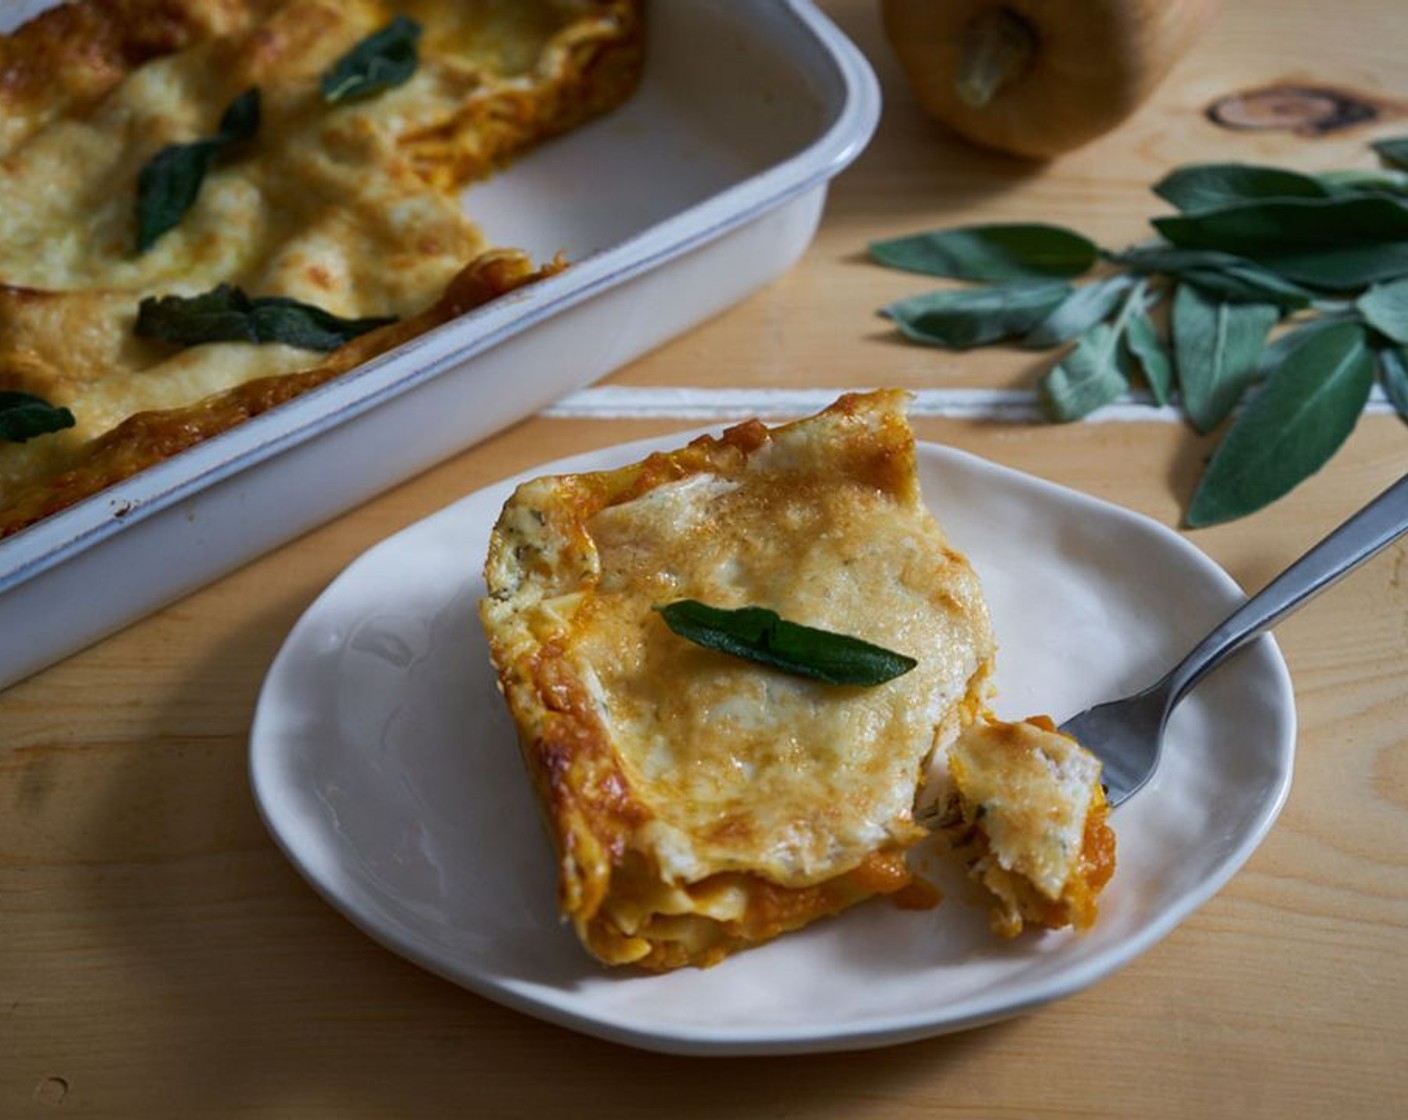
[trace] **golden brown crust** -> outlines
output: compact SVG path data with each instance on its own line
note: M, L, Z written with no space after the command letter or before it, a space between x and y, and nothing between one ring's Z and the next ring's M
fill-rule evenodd
M368 333L330 353L324 363L310 369L253 380L184 408L139 412L86 446L75 463L54 478L26 487L0 507L0 535L1 539L269 409L294 398L360 364L505 293L561 271L564 266L560 260L536 270L524 254L501 250L488 252L465 268L437 303L419 316Z
M619 104L638 79L642 59L644 28L640 6L635 0L605 0L594 5L594 15L563 36L538 65L541 73L555 76L535 91L503 87L467 97L459 111L435 125L410 132L401 141L414 170L428 182L446 189L456 189L488 173L523 148L566 132Z
M913 801L932 751L980 709L992 652L985 608L967 561L948 547L918 493L914 444L898 393L849 394L819 416L774 429L753 420L614 470L533 480L521 486L505 507L491 540L481 618L559 863L559 904L587 948L602 961L658 970L713 962L882 893L931 906L930 892L903 893L915 883L903 853L926 834L913 821ZM659 601L648 572L688 596L693 589L769 595L788 583L812 587L797 609L841 612L851 633L882 630L930 652L912 678L891 691L800 685L684 642L667 633L648 604ZM793 551L803 539L812 547L807 572Z
M8 35L0 35L0 157L45 123L64 115L78 115L87 111L134 70L150 60L176 52L201 39L238 31L261 19L271 4L262 0L81 0L49 8Z
M286 152L298 166L256 168L218 203L258 201L304 240L287 252L275 240L248 259L196 227L178 251L202 254L209 281L253 285L250 295L289 294L349 317L397 314L400 321L326 355L309 352L217 364L244 344L218 344L181 355L131 332L139 298L195 283L181 256L163 272L152 255L135 262L120 223L117 238L83 233L95 257L89 280L81 258L50 271L73 280L35 281L23 246L50 229L36 217L16 216L11 270L0 264L0 389L17 389L73 409L80 426L24 445L0 445L0 539L296 395L490 298L563 268L561 260L536 269L519 254L482 251L483 239L459 210L457 191L517 153L623 101L638 77L644 43L639 0L541 0L530 35L546 36L530 74L495 73L501 60L492 35L481 45L453 15L438 23L432 0L412 5L440 52L423 55L423 81L409 103L425 112L330 111L308 100L331 47L387 20L393 6L360 0L86 0L49 11L0 40L0 173L23 185L44 181L46 168L79 172L62 161L63 144L26 145L56 122L89 142L97 120L120 126L128 114L111 110L127 79L137 75L141 110L158 130L171 127L150 102L152 89L211 102L199 111L183 108L187 131L237 91L257 84L265 91L265 120L282 122L278 137L316 136L319 148L304 155L295 139ZM120 192L131 192L140 160L172 137L138 134L103 157L123 160ZM372 159L382 180L362 200L345 192L347 167ZM145 64L198 60L155 83L138 74ZM243 210L221 230L216 210L210 220L219 231L267 224Z

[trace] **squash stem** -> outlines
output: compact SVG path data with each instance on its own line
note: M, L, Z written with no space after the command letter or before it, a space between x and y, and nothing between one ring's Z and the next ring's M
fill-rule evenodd
M1006 86L1022 75L1030 64L1038 47L1037 35L1027 20L1007 7L999 6L986 9L971 20L964 31L955 86L956 93L960 101L972 108L982 108Z

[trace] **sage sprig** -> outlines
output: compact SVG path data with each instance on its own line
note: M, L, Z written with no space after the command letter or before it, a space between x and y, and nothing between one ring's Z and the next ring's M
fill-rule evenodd
M688 598L655 608L672 632L700 646L824 683L842 685L878 685L911 671L917 664L917 660L851 636L791 622L770 609L752 606L733 609L716 608Z
M320 86L324 102L334 104L366 98L403 84L413 76L419 64L418 45L422 32L420 23L398 14L390 23L364 38L336 61L322 76Z
M1127 341L1130 318L1144 310L1146 283L1140 280L1124 298L1114 320L1096 322L1076 338L1075 346L1042 380L1040 391L1050 414L1057 420L1072 420L1088 414L1118 398L1129 388L1135 356Z
M205 293L189 297L173 295L145 298L140 302L135 328L136 334L185 347L214 342L280 343L304 349L330 351L373 329L394 322L394 318L343 319L313 305L284 297L250 297L239 287L223 284Z
M74 426L75 418L68 408L54 405L38 396L15 390L2 390L0 394L0 441L20 443L34 437Z
M893 303L881 312L892 319L906 337L915 342L952 349L963 350L1023 336L1043 322L1059 308L1072 293L1071 287L1063 282L1046 280L1017 280L1000 286L933 292Z
M1095 263L1099 248L1085 236L1059 227L1042 224L976 226L930 232L873 243L869 250L875 259L886 266L933 275L985 281L1034 280L1081 275Z
M1378 140L1372 144L1373 148L1388 165L1408 169L1408 136Z
M1283 496L1301 479L1319 469L1349 435L1368 398L1374 379L1374 366L1363 325L1343 321L1316 333L1275 369L1218 446L1193 497L1187 520L1193 526L1212 524L1245 515Z
M1198 433L1222 435L1185 514L1189 526L1207 525L1252 513L1278 499L1323 465L1348 436L1377 379L1395 410L1408 422L1408 135L1372 145L1386 166L1313 173L1238 163L1197 164L1175 169L1151 187L1176 212L1151 218L1155 239L1116 252L1097 247L1079 232L1042 224L988 225L927 232L872 244L871 256L885 266L971 283L907 297L881 309L911 341L957 349L1001 343L1059 351L1039 381L1039 396L1052 420L1075 421L1120 398L1142 380L1156 404L1178 406Z
M256 135L260 122L261 98L259 89L255 86L235 98L224 111L214 135L186 143L170 144L159 150L139 172L136 197L137 251L144 254L165 233L176 226L195 203L207 174L216 161Z
M1396 343L1408 344L1408 277L1387 283L1375 284L1356 300L1355 307L1362 316L1365 322Z
M1198 432L1209 433L1228 416L1259 373L1259 359L1271 329L1279 320L1278 308L1270 304L1237 302L1219 298L1192 284L1178 285L1172 308L1173 349L1185 412Z

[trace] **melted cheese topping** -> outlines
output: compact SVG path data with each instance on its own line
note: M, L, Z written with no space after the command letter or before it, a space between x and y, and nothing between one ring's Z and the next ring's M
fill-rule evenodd
M616 472L536 480L521 487L506 506L492 537L481 617L561 858L563 907L592 951L609 962L640 961L654 968L702 962L909 882L900 852L926 835L913 821L913 804L928 761L980 708L993 650L978 578L923 505L900 392L844 398L821 415L770 431L755 422ZM797 622L854 635L919 658L918 668L876 688L824 686L696 646L669 632L653 606L688 597L720 607L766 606Z
M316 367L323 356L285 346L218 342L179 351L132 335L137 306L144 295L201 293L223 282L243 287L250 295L291 297L348 318L420 315L437 302L453 278L489 247L459 205L458 188L522 147L624 98L633 76L629 65L596 65L617 46L629 57L637 34L633 0L253 0L198 4L168 0L60 9L0 42L0 386L32 393L74 412L77 426L21 444L0 443L0 508L21 486L41 481L81 460L96 438L142 410L178 409L252 380ZM210 136L231 99L257 85L262 103L259 134L209 170L194 206L144 254L134 250L136 185L141 168L164 146ZM406 84L363 100L328 107L321 99L319 78L340 56L400 11L423 23L418 69ZM48 77L32 61L37 57L55 63ZM93 58L87 73L72 57Z
M856 865L866 851L910 838L916 781L941 732L956 730L954 714L982 660L973 619L982 615L977 582L966 563L947 550L940 528L924 510L865 484L819 474L828 449L814 440L804 450L762 448L735 477L694 476L600 511L586 525L599 552L601 575L568 654L581 672L594 676L596 706L614 730L624 770L638 798L657 809L638 841L654 849L666 879L692 882L718 870L749 868L787 885L812 884ZM916 670L878 687L841 689L757 666L682 641L650 609L681 597L725 608L763 604L793 621L865 639L920 659Z

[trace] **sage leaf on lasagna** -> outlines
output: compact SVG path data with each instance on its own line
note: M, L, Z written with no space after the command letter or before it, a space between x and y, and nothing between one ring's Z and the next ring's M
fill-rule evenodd
M769 609L757 607L731 609L715 608L694 600L685 599L654 608L674 633L703 647L825 683L849 685L878 685L907 673L917 665L917 660L851 636L790 622Z
M140 302L135 330L139 336L159 339L184 347L216 342L280 343L309 350L330 351L369 331L396 321L392 318L343 319L315 306L285 297L250 297L237 286L222 284L207 292L189 297L172 295L146 298Z
M55 406L40 397L20 391L0 391L0 440L19 443L34 437L71 427L75 424L75 418L69 408Z
M332 104L369 97L405 83L416 71L418 64L418 43L423 30L419 23L399 14L390 23L360 41L324 73L320 82L324 102Z
M207 174L217 159L239 144L252 139L258 130L260 118L260 90L255 86L235 98L221 116L216 135L185 143L171 144L160 149L139 173L136 208L138 253L146 252L165 233L176 226L194 204Z

